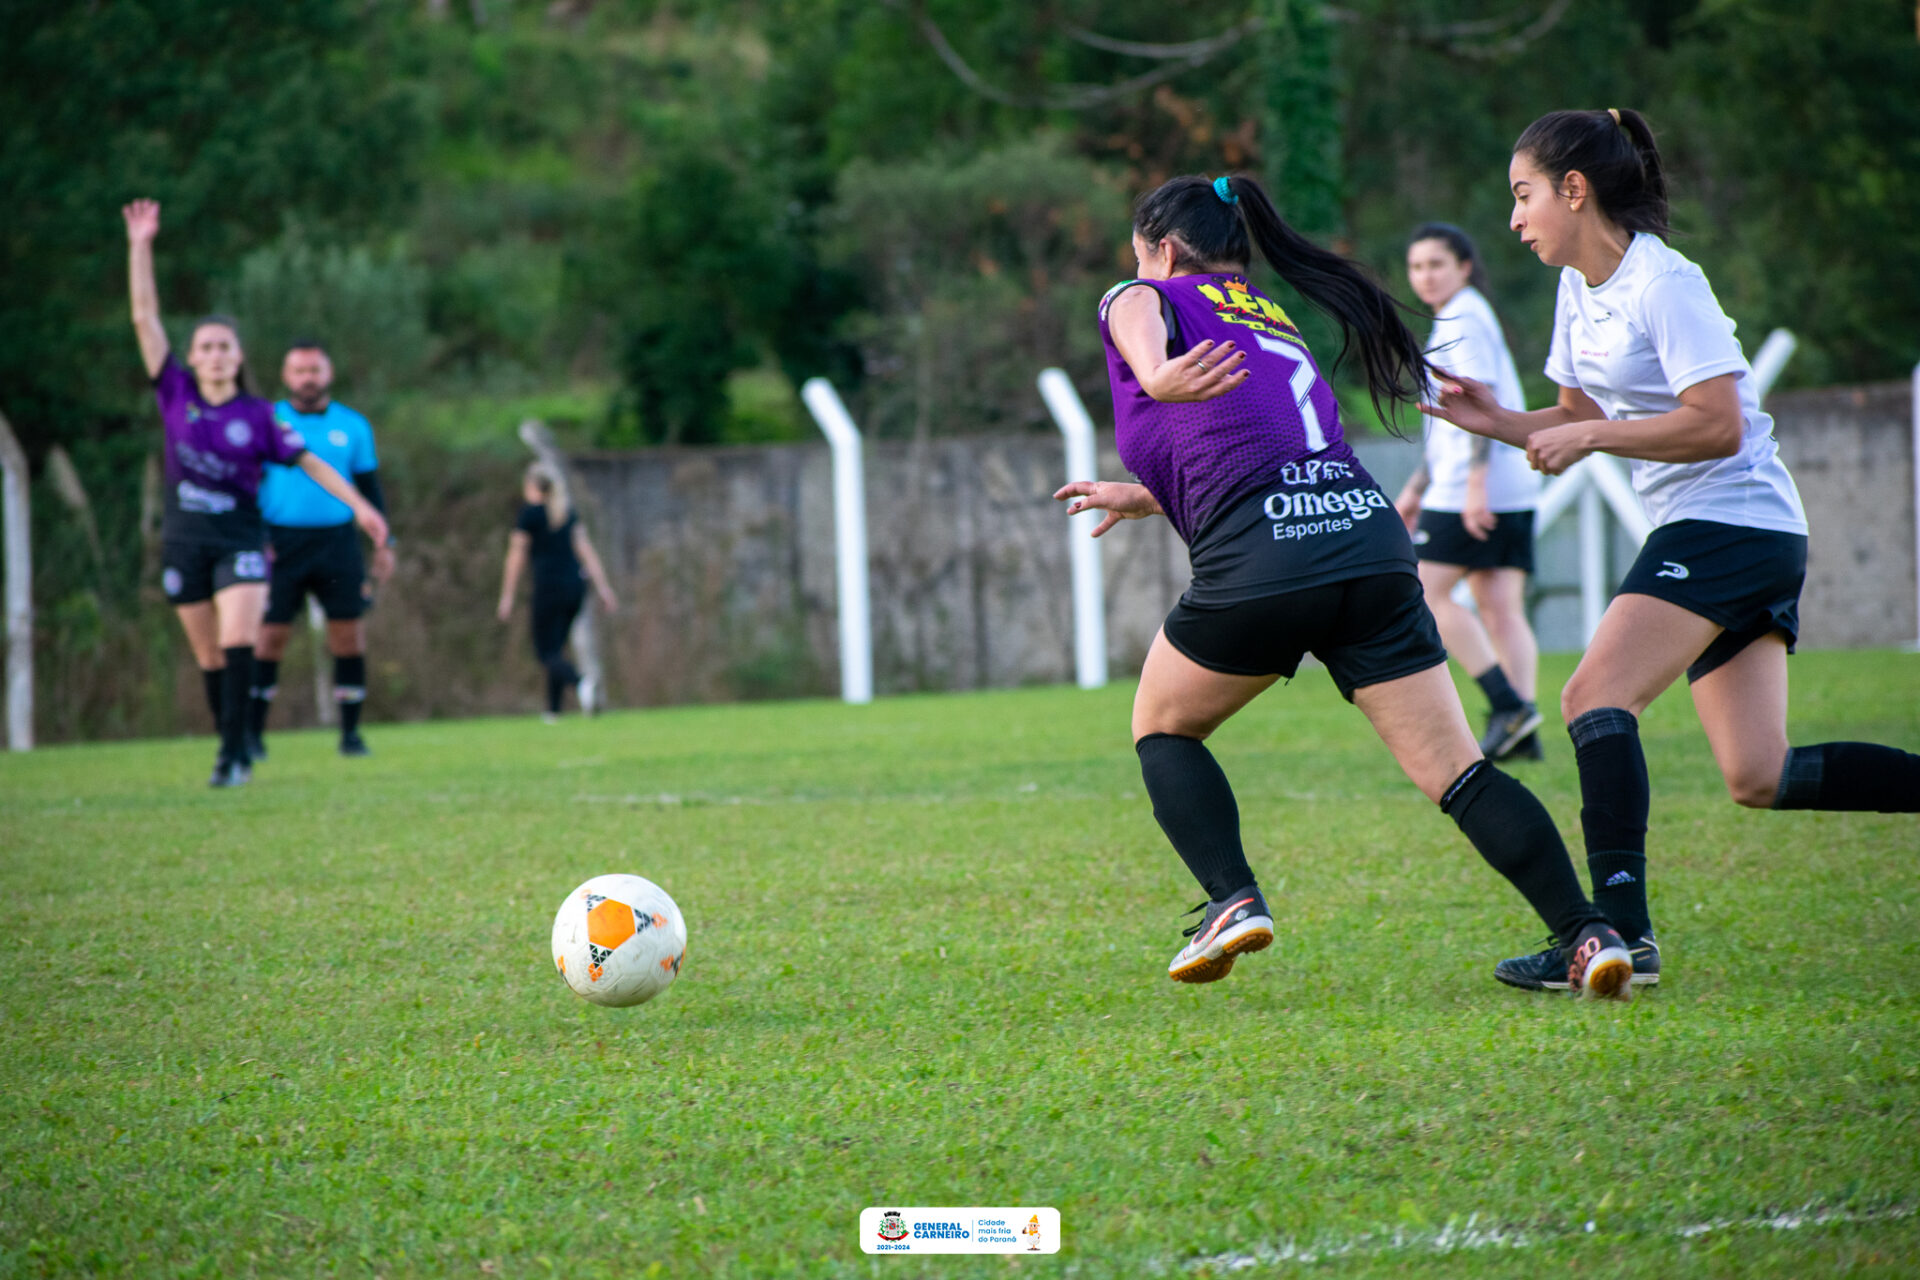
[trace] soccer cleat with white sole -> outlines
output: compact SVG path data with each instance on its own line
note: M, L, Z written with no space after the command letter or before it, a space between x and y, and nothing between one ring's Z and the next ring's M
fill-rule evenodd
M1504 984L1526 990L1564 991L1570 989L1568 956L1551 936L1543 950L1529 955L1506 959L1495 965L1495 977ZM1628 946L1632 967L1631 985L1635 987L1658 985L1660 981L1660 950L1652 934L1647 934Z
M1266 948L1273 942L1273 921L1258 887L1250 886L1223 899L1200 904L1187 914L1204 911L1201 921L1183 932L1190 940L1168 965L1169 978L1188 983L1214 982L1229 975L1236 956Z
M1625 942L1609 924L1593 923L1583 928L1567 955L1567 979L1569 988L1584 998L1630 1000L1632 991L1633 962Z

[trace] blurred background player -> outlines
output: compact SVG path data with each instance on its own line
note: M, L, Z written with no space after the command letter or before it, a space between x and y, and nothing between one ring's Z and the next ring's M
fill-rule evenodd
M1413 533L1422 586L1449 655L1475 679L1489 700L1488 728L1479 745L1489 759L1542 757L1536 730L1542 720L1535 704L1538 650L1526 613L1526 584L1533 567L1533 523L1541 482L1521 449L1462 431L1444 420L1426 417L1423 461L1401 492L1395 505ZM1488 384L1501 406L1521 412L1525 407L1520 381L1500 325L1485 294L1486 273L1471 237L1448 223L1427 223L1412 233L1407 252L1408 278L1415 294L1436 316L1425 350L1435 367ZM1464 575L1479 615L1456 602L1451 594Z
M1471 732L1420 586L1409 533L1344 440L1335 396L1287 314L1245 279L1255 246L1278 275L1339 323L1347 347L1359 353L1375 403L1416 403L1429 372L1423 354L1389 295L1351 263L1288 227L1254 180L1189 176L1171 180L1138 202L1132 240L1139 275L1114 287L1100 304L1120 458L1141 484L1076 481L1056 491L1073 511L1104 509L1095 537L1122 519L1164 515L1189 548L1193 579L1150 646L1134 701L1132 733L1154 816L1209 898L1167 971L1176 982L1212 982L1229 974L1237 955L1270 945L1274 920L1245 857L1233 789L1203 739L1312 652L1365 717L1409 777L1572 946L1564 969L1568 983L1590 995L1627 998L1632 965L1622 940L1585 895L1552 818L1529 790L1485 760Z
M185 366L173 355L161 318L153 265L153 244L160 227L160 205L144 198L122 207L129 245L129 282L132 320L145 367L153 382L165 429L163 544L163 589L180 620L201 671L222 743L209 784L222 787L243 784L251 777L247 744L248 692L253 685L254 651L268 592L264 529L257 498L263 463L295 465L345 504L377 544L388 537L384 517L329 465L312 453L294 429L276 420L270 405L246 390L243 351L236 325L224 317L207 317L194 325Z
M1555 111L1533 122L1516 141L1509 167L1513 229L1544 263L1562 268L1546 373L1561 389L1556 406L1524 414L1503 407L1483 382L1441 379L1436 413L1466 429L1524 446L1535 468L1552 476L1597 451L1629 459L1634 487L1653 528L1562 694L1562 709L1576 752L1583 802L1581 815L1595 900L1632 946L1636 984L1658 983L1661 965L1646 893L1650 782L1637 717L1682 674L1732 800L1753 808L1920 812L1920 756L1882 745L1845 741L1793 748L1787 737L1788 662L1799 629L1798 600L1806 572L1807 524L1797 487L1778 455L1771 418L1760 409L1750 367L1703 271L1669 246L1668 196L1662 161L1649 126L1636 111ZM1544 950L1497 964L1496 978L1522 988L1558 988L1564 933Z
M250 722L250 751L256 759L265 757L264 730L277 690L278 671L296 618L310 592L326 617L326 645L333 659L333 694L340 716L339 754L354 757L370 754L358 728L366 694L365 615L373 584L385 584L394 567L393 537L374 545L370 585L350 508L299 470L270 464L265 470L260 497L272 554L269 598L257 648ZM373 431L364 415L331 399L334 372L328 353L317 340L294 342L284 357L280 378L289 397L274 404L275 416L301 434L309 450L345 476L373 507L386 514Z
M546 673L546 721L557 721L566 689L577 685L582 711L593 715L601 705L600 690L590 681L584 682L565 653L572 626L583 604L589 578L606 612L618 607L602 565L572 507L565 480L540 462L529 467L523 480L523 505L510 536L497 612L500 622L509 621L521 572L530 562L533 580L531 630L536 655Z

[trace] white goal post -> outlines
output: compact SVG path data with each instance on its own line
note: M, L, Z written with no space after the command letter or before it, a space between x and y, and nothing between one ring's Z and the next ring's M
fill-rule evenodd
M26 457L5 415L0 412L0 504L3 508L4 538L6 643L6 706L8 750L25 752L33 747L33 631L28 470Z

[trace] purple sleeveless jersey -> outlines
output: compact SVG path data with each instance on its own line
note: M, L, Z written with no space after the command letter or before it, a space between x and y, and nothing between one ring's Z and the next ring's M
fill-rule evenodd
M1284 311L1237 274L1199 274L1158 281L1124 281L1101 300L1100 318L1114 403L1117 447L1123 463L1156 498L1180 537L1190 545L1216 517L1259 488L1308 469L1346 476L1363 485L1373 484L1343 439L1337 402L1301 336ZM1199 403L1163 404L1148 397L1114 343L1107 322L1111 301L1134 284L1150 287L1160 295L1169 329L1169 355L1181 354L1203 340L1234 341L1247 355L1248 381L1224 397Z
M259 546L262 529L257 500L264 462L292 465L306 449L300 434L274 417L270 403L243 393L218 406L209 406L201 396L192 373L170 352L153 385L165 428L165 501L163 538L179 540L203 540Z

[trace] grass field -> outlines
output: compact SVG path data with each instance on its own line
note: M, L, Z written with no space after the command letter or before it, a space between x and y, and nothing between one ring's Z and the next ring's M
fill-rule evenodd
M1195 889L1154 825L1125 735L1130 687L666 710L582 720L372 725L373 761L341 761L323 734L284 735L244 792L207 791L210 738L59 749L0 761L0 1275L635 1277L1338 1274L1449 1276L1910 1275L1920 1269L1920 819L1746 812L1727 802L1683 693L1665 697L1645 720L1654 787L1653 887L1668 984L1626 1007L1529 996L1492 983L1490 964L1539 938L1534 917L1399 773L1319 672L1271 693L1215 739L1280 926L1278 943L1214 987L1182 988L1163 976ZM546 954L553 911L576 882L608 870L635 870L667 885L690 920L688 967L665 997L638 1010L604 1011L568 993ZM1796 741L1865 737L1920 748L1920 656L1814 653L1794 659ZM865 1205L1057 1205L1066 1245L1051 1259L865 1257L855 1235ZM1579 848L1572 752L1556 730L1545 766L1521 767ZM1547 703L1569 664L1549 660Z

